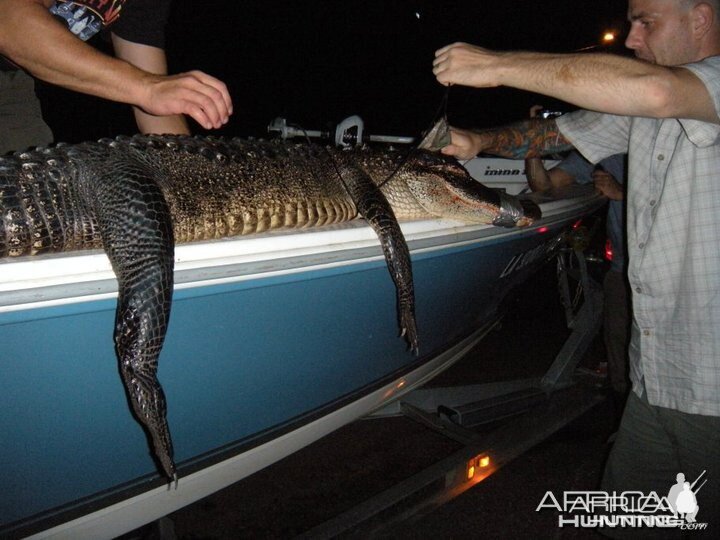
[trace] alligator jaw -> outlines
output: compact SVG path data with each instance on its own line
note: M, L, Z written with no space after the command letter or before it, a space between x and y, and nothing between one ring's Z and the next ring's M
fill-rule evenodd
M452 219L468 223L493 224L509 227L529 225L541 217L541 211L535 203L493 190L474 180L465 169L453 159L437 154L420 153L417 158L413 174L402 174L403 178L418 204L430 214L441 218Z

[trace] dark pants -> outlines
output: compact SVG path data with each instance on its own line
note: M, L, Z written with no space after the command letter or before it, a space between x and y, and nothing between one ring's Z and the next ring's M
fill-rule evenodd
M631 315L629 288L624 273L611 270L605 274L603 286L604 292L604 302L603 325L604 341L607 353L609 379L612 390L623 395L627 393L630 384L628 374L628 352Z
M34 80L22 70L15 71L0 71L0 155L17 150L24 150L30 147L50 144L53 139L53 134L42 118L40 103L35 93Z
M608 492L639 491L648 494L654 491L661 497L668 497L681 472L690 484L705 471L700 481L695 486L698 509L695 519L698 523L708 523L706 531L685 531L687 537L704 536L718 537L720 527L720 417L690 414L649 404L645 396L641 398L632 390L629 395L620 426L605 468L601 489ZM678 538L683 532L679 529L654 529L646 528L606 528L601 531L605 535L621 538ZM704 478L706 483L697 491Z

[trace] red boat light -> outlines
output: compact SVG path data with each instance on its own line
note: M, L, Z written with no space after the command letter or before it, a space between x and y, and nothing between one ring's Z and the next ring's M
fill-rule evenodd
M577 229L581 226L582 222L582 219L577 220L572 226L573 229Z
M607 239L605 245L605 256L606 260L611 261L613 260L613 250L612 245L609 239Z
M539 228L538 227L538 232L541 233L546 233L549 229L548 227L544 226Z

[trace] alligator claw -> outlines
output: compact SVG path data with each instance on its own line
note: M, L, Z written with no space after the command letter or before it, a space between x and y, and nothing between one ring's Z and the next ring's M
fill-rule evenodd
M410 349L416 356L419 355L418 338L414 314L412 312L408 313L404 309L400 321L401 330L400 337L404 337L407 342Z

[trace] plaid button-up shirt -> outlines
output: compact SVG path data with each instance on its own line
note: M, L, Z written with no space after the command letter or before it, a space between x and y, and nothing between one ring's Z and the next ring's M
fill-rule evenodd
M595 162L614 154L628 152L627 238L628 276L633 293L633 327L630 351L630 374L634 391L641 395L644 388L651 404L696 414L720 416L720 125L692 120L636 118L579 111L557 119L561 131L588 160ZM703 81L720 114L720 57L712 57L686 67Z

